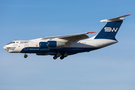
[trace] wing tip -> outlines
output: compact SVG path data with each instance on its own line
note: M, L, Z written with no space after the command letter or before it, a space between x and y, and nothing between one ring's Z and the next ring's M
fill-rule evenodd
M95 32L87 32L87 34L93 33L97 33Z
M127 15L123 15L126 16L130 16L132 14L125 14Z

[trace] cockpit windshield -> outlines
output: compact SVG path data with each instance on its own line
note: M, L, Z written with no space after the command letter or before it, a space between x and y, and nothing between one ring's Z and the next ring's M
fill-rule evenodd
M8 45L16 42L11 42L6 45Z

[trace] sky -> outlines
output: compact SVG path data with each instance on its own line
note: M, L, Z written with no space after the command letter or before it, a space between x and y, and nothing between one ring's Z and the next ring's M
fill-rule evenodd
M133 0L0 0L0 43L0 90L135 90L135 54L134 56L135 47L134 49L135 44L134 40L135 32L135 1ZM89 32L94 32L98 33L105 23L101 23L100 20L120 16L126 14L131 14L131 16L126 17L116 37L119 42L116 44L97 50L86 53L82 53L66 57L63 61L59 59L55 60L54 61L52 56L37 56L34 54L29 54L28 58L23 58L24 54L16 53L7 53L2 47L11 41L16 40L27 40L50 36L64 35L80 33ZM89 37L96 35L94 34L90 34Z

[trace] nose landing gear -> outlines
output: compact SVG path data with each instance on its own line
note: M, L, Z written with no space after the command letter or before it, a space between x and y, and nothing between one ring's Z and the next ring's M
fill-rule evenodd
M25 52L24 57L25 58L29 57L28 56Z

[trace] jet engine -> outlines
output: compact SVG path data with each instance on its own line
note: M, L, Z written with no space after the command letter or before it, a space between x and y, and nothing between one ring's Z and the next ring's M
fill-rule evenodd
M49 41L47 42L40 42L39 45L40 48L51 48L60 47L65 45L65 42L57 41Z

